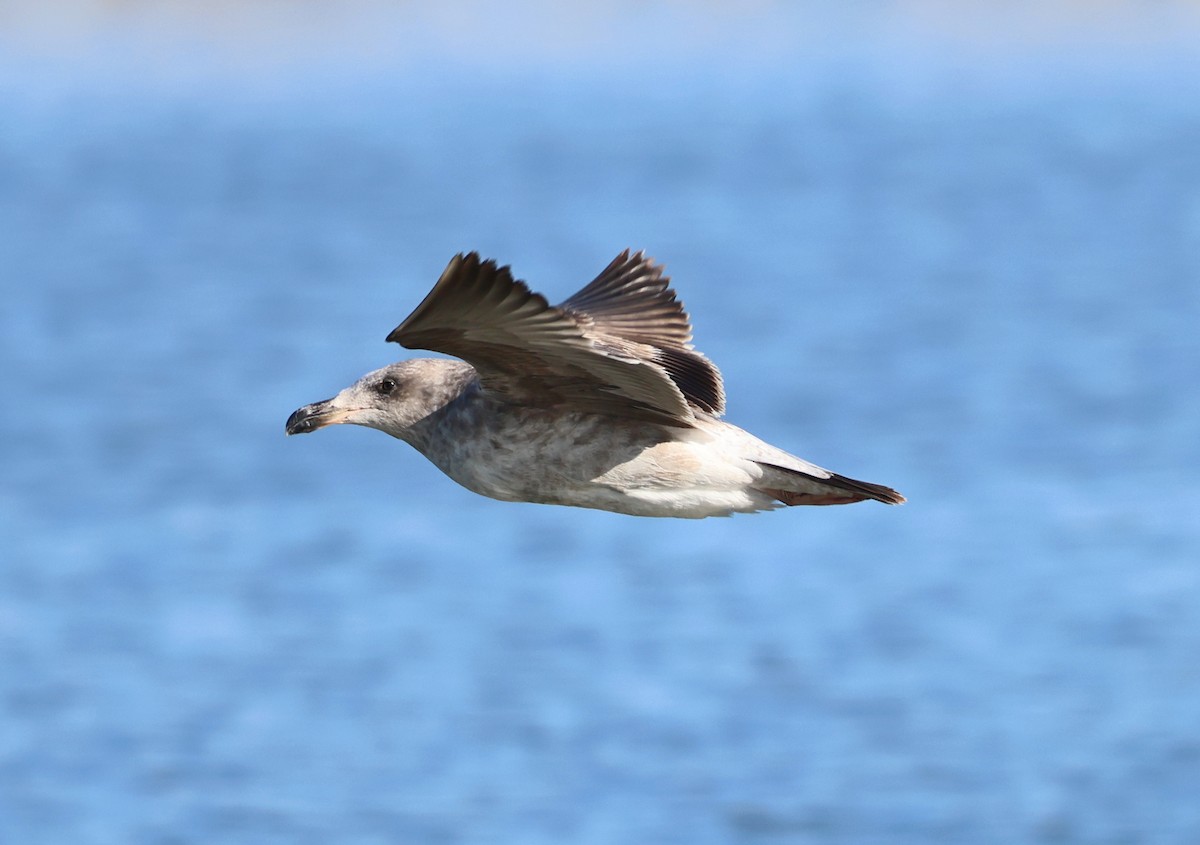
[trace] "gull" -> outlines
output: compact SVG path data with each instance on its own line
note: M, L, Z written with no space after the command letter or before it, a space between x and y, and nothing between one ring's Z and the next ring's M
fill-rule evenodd
M718 367L693 348L691 323L661 266L642 252L623 251L585 288L555 307L512 275L510 268L472 253L455 255L423 302L386 338L405 347L439 352L462 360L419 358L396 362L364 376L332 398L300 407L286 420L287 435L312 432L333 424L353 424L377 429L412 445L449 477L473 492L499 500L578 506L638 516L696 518L774 509L782 506L847 504L870 499L894 505L906 501L895 489L838 475L771 445L720 418L725 410L724 386Z

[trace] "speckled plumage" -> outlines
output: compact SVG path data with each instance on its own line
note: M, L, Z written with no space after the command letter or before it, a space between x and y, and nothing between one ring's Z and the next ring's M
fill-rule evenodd
M405 345L445 352L467 360L411 359L369 373L331 399L299 408L287 421L288 434L308 432L338 422L374 427L410 443L455 481L480 494L502 500L580 506L642 516L704 517L803 504L840 504L872 499L894 504L905 500L892 489L839 476L772 446L719 418L726 400L718 369L691 347L691 326L660 267L643 255L623 252L585 289L555 308L495 264L473 254L455 256L426 300L388 337Z

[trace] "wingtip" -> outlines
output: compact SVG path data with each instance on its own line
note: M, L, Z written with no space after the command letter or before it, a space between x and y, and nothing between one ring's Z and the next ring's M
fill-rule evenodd
M905 496L890 487L866 482L854 482L869 498L891 506L904 504L907 500Z
M906 497L897 491L884 485L862 481L834 473L826 480L833 485L844 490L850 491L860 496L860 500L870 499L890 505L898 505L907 502Z

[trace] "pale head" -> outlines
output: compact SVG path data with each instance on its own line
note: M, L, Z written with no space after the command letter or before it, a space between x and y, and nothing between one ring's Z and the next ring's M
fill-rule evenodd
M300 407L287 419L286 430L287 435L307 433L335 424L352 424L374 428L405 440L413 426L441 408L458 395L474 375L474 370L463 362L438 359L413 359L395 363L367 374L332 398Z

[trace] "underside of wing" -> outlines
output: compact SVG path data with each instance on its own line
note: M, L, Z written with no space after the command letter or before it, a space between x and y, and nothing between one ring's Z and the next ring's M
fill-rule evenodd
M695 415L666 365L644 355L654 347L605 333L592 334L586 314L571 308L550 306L546 299L512 277L510 270L472 254L455 256L425 299L386 339L410 348L429 349L462 358L474 366L485 389L520 403L542 406L563 406L578 410L681 426L690 426Z

